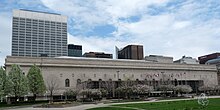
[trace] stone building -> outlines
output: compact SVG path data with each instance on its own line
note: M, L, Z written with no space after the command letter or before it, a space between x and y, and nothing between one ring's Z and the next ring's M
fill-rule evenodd
M96 89L100 88L100 82L106 81L110 81L114 84L114 88L118 87L120 82L130 80L139 83L144 83L155 87L161 84L166 84L170 83L175 85L186 84L190 85L193 89L194 92L197 92L199 86L204 85L217 85L217 73L216 66L209 65L189 64L160 63L149 62L142 60L136 60L114 59L103 59L91 58L69 57L52 58L44 57L27 57L11 56L7 56L5 63L6 70L7 74L11 69L11 65L14 64L20 65L21 69L23 70L24 74L27 74L30 67L34 64L38 65L42 71L43 77L46 83L53 77L57 79L56 81L59 85L59 90L62 91L68 89L82 89L87 87L84 82L90 82L90 88L96 88Z

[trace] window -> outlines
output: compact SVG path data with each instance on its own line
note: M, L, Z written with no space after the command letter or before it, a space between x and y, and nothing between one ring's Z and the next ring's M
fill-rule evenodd
M65 87L70 87L70 83L69 79L66 79L65 82Z
M74 74L72 74L72 77L74 77Z
M94 74L94 77L96 77L96 74Z

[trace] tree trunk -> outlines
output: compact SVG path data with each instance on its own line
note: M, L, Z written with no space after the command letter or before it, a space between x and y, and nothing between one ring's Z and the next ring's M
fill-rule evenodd
M50 103L53 103L53 92L51 90L50 95Z
M36 101L36 94L33 94L34 102Z
M19 99L19 97L17 96L15 96L15 103L18 103Z

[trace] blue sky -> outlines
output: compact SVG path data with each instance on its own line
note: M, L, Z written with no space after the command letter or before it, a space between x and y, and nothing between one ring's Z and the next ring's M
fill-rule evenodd
M121 48L129 44L139 44L144 45L144 51L145 55L149 55L153 54L158 55L171 56L175 59L179 59L184 55L196 58L199 56L215 52L219 52L220 30L220 1L216 0L0 0L0 39L0 65L4 65L4 60L7 55L11 55L11 27L12 9L26 9L57 13L68 16L68 43L83 45L83 52L94 51L100 51L108 53L114 53L114 47L117 46Z

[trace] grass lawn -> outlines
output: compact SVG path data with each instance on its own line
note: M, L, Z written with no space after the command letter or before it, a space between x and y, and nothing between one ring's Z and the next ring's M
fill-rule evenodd
M198 105L197 100L187 100L185 101L178 101L164 102L160 102L144 103L128 104L119 104L107 107L93 108L88 110L136 110L140 109L145 110L201 110L200 107L202 106ZM209 99L209 104L205 110L220 110L220 98L216 99Z
M8 107L21 106L26 106L30 105L41 104L48 103L48 101L36 101L34 102L20 102L13 104L7 104L6 102L0 103L0 109L4 107Z

